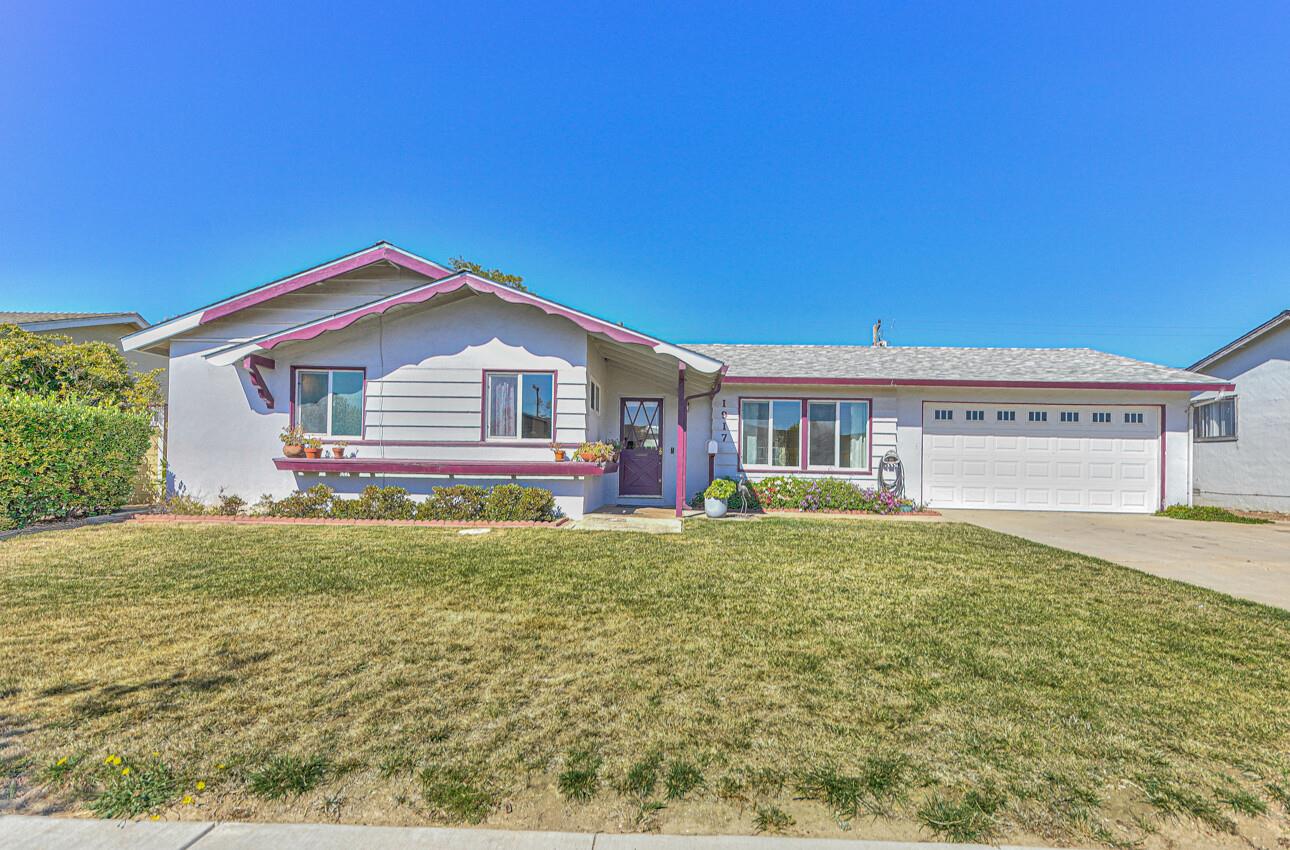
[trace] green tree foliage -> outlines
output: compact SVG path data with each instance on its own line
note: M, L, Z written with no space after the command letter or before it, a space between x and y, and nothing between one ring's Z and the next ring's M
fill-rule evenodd
M458 256L449 260L452 267L458 271L467 271L514 289L521 291L528 291L524 285L522 276L510 274L498 269L487 269L477 263Z
M0 524L24 525L37 520L111 512L127 502L150 440L151 422L147 412L9 392L0 394Z
M159 370L144 374L133 374L121 352L106 342L75 343L67 336L34 334L10 324L0 324L0 392L20 393L61 400L76 400L93 406L118 408L124 410L142 410L161 402Z

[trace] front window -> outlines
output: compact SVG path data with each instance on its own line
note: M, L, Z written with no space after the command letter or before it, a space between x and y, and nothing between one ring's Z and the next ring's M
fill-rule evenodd
M868 401L810 401L808 405L808 465L812 467L832 467L854 469L867 469L869 464L867 446L869 415Z
M760 466L795 467L800 465L801 422L802 408L798 400L744 400L741 412L742 453L744 465Z
M363 430L363 402L364 374L361 370L347 369L298 369L296 373L296 422L306 434L339 437L361 437Z
M505 373L495 372L487 375L486 422L486 438L536 439L550 440L554 433L554 375L548 372L518 373Z
M1193 421L1194 437L1199 441L1216 441L1233 440L1237 439L1236 399L1234 397L1221 399L1196 406L1193 412Z

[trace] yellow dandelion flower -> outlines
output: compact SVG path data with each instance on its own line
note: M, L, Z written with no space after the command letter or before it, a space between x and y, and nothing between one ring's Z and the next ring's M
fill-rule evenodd
M131 769L129 766L122 768L121 775L126 776L130 775Z
M122 764L122 758L118 755L112 757L112 763L114 766L118 766Z
M216 765L216 769L218 770L222 770L226 769L226 765L221 763Z
M65 756L58 759L55 766L60 766L66 763L69 758Z
M160 754L159 751L154 750L153 752L152 750L152 755L154 758L159 757Z
M106 765L111 765L115 762L112 761L117 757L110 754L105 758L104 763Z
M190 805L194 802L194 798L190 795L185 795L182 800L182 805Z
M203 781L197 781L195 786L197 791L203 791L207 784Z
M160 819L160 815L156 814L154 814L150 816L150 820L155 821L159 820Z

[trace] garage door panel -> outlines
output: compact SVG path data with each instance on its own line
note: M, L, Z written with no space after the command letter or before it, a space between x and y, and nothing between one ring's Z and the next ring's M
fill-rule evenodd
M925 409L923 444L923 497L931 506L1047 510L1077 510L1145 512L1156 509L1159 498L1159 408L1082 405L984 405L980 403L935 403L936 409L949 408L954 411L952 420L937 420ZM968 410L985 410L985 419L967 419ZM999 409L1014 411L1014 419L997 419ZM1079 411L1079 416L1062 421L1062 412ZM1030 412L1046 412L1046 419L1031 420ZM1111 415L1093 416L1101 410Z

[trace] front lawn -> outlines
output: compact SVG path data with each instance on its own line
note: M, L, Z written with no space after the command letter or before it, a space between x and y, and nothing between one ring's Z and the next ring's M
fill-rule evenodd
M900 838L1056 840L1087 844L1145 840L1212 846L1285 830L1290 794L1290 614L965 525L766 519L750 522L689 521L684 536L510 528L473 536L422 528L115 526L27 536L0 546L0 809L90 811L109 816L472 823L552 829L802 833Z

